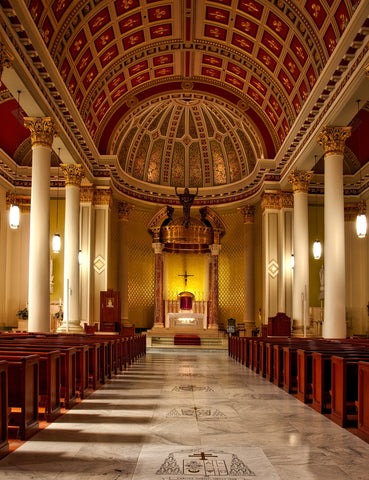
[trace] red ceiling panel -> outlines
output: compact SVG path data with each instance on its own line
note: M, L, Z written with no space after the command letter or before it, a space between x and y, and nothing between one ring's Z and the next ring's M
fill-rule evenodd
M275 127L277 125L278 119L276 115L272 109L269 105L267 105L265 111L268 117L269 117L272 122Z
M165 64L169 63L173 63L173 56L172 54L168 54L166 55L161 55L153 58L153 62L154 66L156 66Z
M170 5L166 5L161 7L152 8L148 10L149 21L151 22L158 21L171 18L171 7Z
M267 21L267 25L284 40L286 39L289 29L286 23L285 23L277 16L272 12L270 12Z
M136 86L148 81L149 81L150 77L148 72L145 72L132 79L132 86Z
M57 21L61 20L60 19L67 9L72 2L72 0L55 0L52 5L52 9L54 14Z
M142 22L141 13L137 13L133 15L120 21L119 24L120 29L121 33L125 33L137 27L142 25Z
M63 80L66 81L68 75L71 69L71 68L67 59L64 59L60 72Z
M144 70L148 69L148 61L146 60L143 61L138 63L134 65L129 68L129 73L131 76L135 75Z
M206 10L206 20L207 20L220 23L225 24L227 25L229 21L229 12L225 10L218 8L211 7L207 7Z
M54 29L50 20L48 16L47 16L45 20L41 29L41 34L46 46L49 46L51 38L54 32Z
M238 7L241 10L258 19L260 19L263 11L263 6L257 2L253 0L239 0Z
M118 56L118 49L116 44L115 44L107 50L104 54L100 56L100 59L101 65L103 68Z
M110 22L110 16L108 8L107 7L101 11L96 15L94 16L92 20L89 21L89 26L92 36L96 33L102 28L109 22Z
M229 61L227 68L227 70L245 79L246 75L246 71L238 66L230 62Z
M75 92L77 86L77 82L75 77L73 74L72 76L69 83L68 88L69 92L73 95Z
M266 95L267 89L258 79L253 76L252 75L250 82L250 84L254 86L258 91L260 93L264 96Z
M78 90L77 94L75 98L75 103L78 109L81 104L83 99L83 95L81 91L82 90Z
M279 73L278 78L282 84L288 94L290 94L293 88L293 85L287 74L285 73L283 69L281 69Z
M275 96L271 95L269 101L269 102L272 106L279 117L282 113L282 109L278 102L277 101L274 97Z
M221 58L208 55L204 54L202 59L203 63L220 67L222 66L222 60Z
M253 48L254 44L252 41L234 32L232 40L232 44L236 46L249 53L252 53Z
M30 13L36 24L38 23L38 19L39 20L43 10L43 6L41 0L32 0L30 4L29 9Z
M247 91L247 94L252 98L260 105L262 105L263 101L263 98L260 94L250 87L249 87Z
M139 0L117 0L115 3L115 7L117 15L119 16L138 7L139 5Z
M298 77L299 77L300 71L295 62L289 54L287 54L284 61L284 64L294 79L296 81Z
M336 12L335 16L341 35L345 29L347 25L349 20L349 16L344 0L342 0Z
M217 3L225 5L230 6L232 2L232 0L208 0L214 3Z
M109 108L109 103L110 102L106 101L99 111L97 115L97 118L100 122L108 110Z
M260 48L259 47L259 51L257 57L261 62L273 72L274 72L276 66L276 62L264 49Z
M99 52L115 39L115 37L114 32L112 27L111 27L106 30L95 40L95 44L97 52Z
M166 67L162 67L155 70L154 73L156 78L169 75L173 75L173 68L172 66L168 66Z
M219 79L220 77L220 71L209 67L202 67L202 75L209 76L213 78L215 78Z
M294 53L298 59L301 65L304 66L308 57L308 55L301 43L296 36L294 36L291 43L291 48Z
M305 100L308 96L308 92L306 84L304 80L303 80L299 88L299 91L302 99Z
M127 91L128 89L126 85L122 85L121 87L112 94L112 98L113 102L114 102L124 95Z
M127 50L135 46L144 42L144 35L143 31L139 31L135 33L128 36L123 39L123 45L125 49L126 50Z
M235 27L245 33L255 38L258 30L258 25L255 23L237 14L235 23Z
M211 25L206 25L205 28L205 36L214 38L225 41L227 33L227 30L222 28Z
M316 75L312 66L308 69L307 75L309 83L311 89L313 88L315 84L317 79Z
M296 95L293 100L293 103L292 101L296 114L298 114L300 112L301 108L301 103L297 95Z
M240 89L243 89L244 83L238 79L228 74L227 74L225 78L225 81L230 84L231 84Z
M98 73L97 69L95 65L93 65L90 69L86 75L83 80L83 83L86 89L88 89L88 88L92 82L96 77Z
M332 54L337 44L336 36L334 31L332 25L329 25L327 31L324 36L324 41L328 50L329 54Z
M172 33L172 25L170 24L163 24L165 25L161 25L150 27L150 31L151 39L153 39L161 37L170 36Z
M83 48L87 43L87 39L84 30L81 30L76 37L71 46L69 50L74 61Z
M95 112L98 110L106 98L106 93L103 91L102 91L93 104L93 108Z
M313 20L319 29L320 29L327 15L322 5L319 0L307 0L305 6L305 7L310 14Z
M81 76L89 64L92 60L92 54L90 49L88 49L83 55L79 62L78 61L77 68L78 72Z
M121 73L115 77L108 85L109 91L110 91L114 90L117 86L123 82L125 78L123 73Z
M279 57L280 53L281 53L282 47L281 43L275 39L272 35L265 31L262 38L262 42L272 53L278 57Z

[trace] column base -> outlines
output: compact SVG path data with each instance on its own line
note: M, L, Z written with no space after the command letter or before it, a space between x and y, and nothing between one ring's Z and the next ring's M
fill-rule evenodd
M67 325L67 324L63 322L57 329L56 332L59 333L84 333L84 329L79 325L75 324L71 324Z
M219 328L217 324L210 324L212 325L208 325L208 330L218 330Z

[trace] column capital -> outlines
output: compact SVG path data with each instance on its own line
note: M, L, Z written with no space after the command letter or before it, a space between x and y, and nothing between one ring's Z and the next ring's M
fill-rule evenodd
M109 188L95 188L94 193L94 205L106 205L110 208L112 208L113 203L113 199L112 190Z
M134 209L134 206L124 201L118 203L118 219L126 222L128 221L130 212Z
M278 190L274 192L263 192L261 199L261 207L263 213L267 209L277 209L279 210L283 208L293 208L293 194L290 192L280 191Z
M221 248L221 245L219 244L212 244L210 245L209 246L210 252L212 256L218 256L220 252Z
M291 173L289 177L289 183L292 184L293 192L294 193L308 193L309 184L314 173L313 171L304 171L296 170L292 172Z
M61 164L61 168L63 173L65 177L65 185L71 185L75 186L80 187L82 179L84 174L83 167L81 164Z
M152 247L153 249L155 254L160 254L162 253L164 248L164 244L160 243L152 243Z
M54 136L57 134L57 130L56 125L51 117L24 117L24 123L25 127L29 129L31 133L31 138L32 148L40 146L43 146L51 148L53 141Z
M319 144L321 144L324 150L324 155L344 155L345 143L346 139L351 135L351 127L325 126L322 131L317 138Z
M253 224L254 222L254 220L255 206L251 205L246 205L248 206L241 207L237 209L241 215L242 215L244 224Z
M93 185L82 185L80 191L80 202L85 203L93 203L95 188L95 186Z
M4 67L5 68L11 68L13 64L13 57L6 48L3 42L0 39L0 87L1 85L1 79Z

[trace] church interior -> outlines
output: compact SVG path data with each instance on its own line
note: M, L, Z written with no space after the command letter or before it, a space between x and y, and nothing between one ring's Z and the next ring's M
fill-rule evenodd
M10 376L10 349L38 353L40 362L52 362L61 372L60 398L64 398L65 414L52 415L52 404L46 404L44 417L51 422L36 435L25 433L19 449L8 438L8 404L0 415L5 457L0 463L0 478L68 479L86 477L141 480L266 479L366 479L365 461L369 448L369 374L369 244L366 222L369 188L369 3L363 0L0 0L0 351L1 399L8 396L4 379ZM336 360L332 360L332 385L321 387L333 403L314 408L318 362L314 350L344 357L348 393L359 392L349 405L357 412L355 422L331 421L335 414ZM70 360L78 399L70 402L66 377ZM44 351L47 342L61 353L52 360ZM286 370L289 358L300 374ZM301 381L303 364L309 378ZM93 347L98 337L105 347Z

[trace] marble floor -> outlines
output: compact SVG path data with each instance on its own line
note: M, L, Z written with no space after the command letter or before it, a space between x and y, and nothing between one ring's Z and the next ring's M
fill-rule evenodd
M110 381L0 462L0 479L19 480L129 480L262 480L316 480L369 479L369 445L240 364L229 358L225 352L182 349L166 351L150 351L127 370Z

